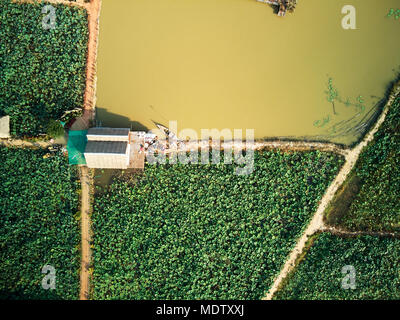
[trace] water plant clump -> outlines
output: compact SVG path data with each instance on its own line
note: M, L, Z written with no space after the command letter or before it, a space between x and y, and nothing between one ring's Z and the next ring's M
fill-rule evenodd
M328 89L327 94L328 94L327 98L328 102L332 103L333 111L334 114L337 115L335 108L335 100L337 100L339 96L338 90L333 86L333 82L332 78L329 78L328 83Z
M328 124L329 123L331 119L330 120L330 115L328 115L328 116L322 119L323 120L318 120L314 121L314 124L313 124L315 127L322 128L326 126L326 124Z
M367 120L354 123L364 112L366 108L365 103L365 99L360 94L355 100L355 102L351 102L350 97L342 98L339 93L338 89L334 86L332 78L328 78L327 91L324 92L327 94L327 101L331 103L333 108L333 113L336 117L339 115L336 110L335 106L335 102L342 104L347 108L352 106L356 108L357 113L349 119L341 121L338 123L336 123L328 129L329 137L332 138L332 134L336 136L341 135L343 136L350 133L350 132L355 133L361 131L366 127L369 121L372 118L365 116L362 118ZM319 128L323 128L332 120L329 115L321 119L314 121L313 126ZM370 114L372 109L377 109L374 107L367 113Z
M353 106L357 108L357 110L363 112L365 109L365 100L362 95L360 95L356 98L356 102L352 103L350 99L351 98L342 98L339 94L338 90L333 84L333 79L329 77L328 81L328 85L327 83L328 90L324 92L327 94L327 101L331 103L332 103L334 116L335 115L339 115L338 114L335 109L335 101L339 102L347 107Z
M387 17L394 17L397 21L400 17L400 9L396 9L396 11L394 8L390 8L392 9L389 9L389 11L387 15Z

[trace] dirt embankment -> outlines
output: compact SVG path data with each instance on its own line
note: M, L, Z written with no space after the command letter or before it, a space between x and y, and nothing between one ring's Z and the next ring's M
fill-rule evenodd
M33 141L18 139L0 139L0 146L10 147L29 148L46 148L50 147L55 144L54 143L50 141Z
M91 250L90 246L91 242L91 221L90 216L92 211L91 198L91 191L93 187L93 181L92 176L89 169L85 166L81 166L80 169L81 191L81 262L80 285L80 300L88 300L90 292L90 277L91 255Z
M91 0L90 5L84 6L87 8L88 16L88 27L89 31L88 48L87 62L86 79L86 89L84 97L84 110L94 110L96 103L97 73L97 55L98 49L99 27L100 14L102 1L100 0Z

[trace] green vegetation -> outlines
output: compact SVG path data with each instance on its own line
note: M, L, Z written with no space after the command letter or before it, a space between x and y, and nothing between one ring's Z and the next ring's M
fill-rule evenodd
M387 17L391 17L393 16L396 20L400 18L400 9L394 10L396 9L393 8L389 9L389 13L388 11Z
M328 89L325 93L327 94L327 101L332 104L333 109L333 113L334 115L338 115L335 108L335 101L339 102L347 107L353 106L359 112L364 112L366 107L365 104L365 99L360 95L356 98L354 103L351 102L350 98L342 98L339 94L338 90L333 84L333 79L329 77L327 85Z
M365 236L354 238L342 238L323 232L314 243L303 261L299 264L295 273L291 273L284 286L276 295L275 299L310 299L314 300L335 299L400 299L400 239L384 238ZM356 289L342 289L342 280L347 275L342 273L342 268L349 265L354 266L356 273L355 283Z
M326 219L328 223L338 225L346 229L352 230L375 231L400 231L400 203L399 199L400 179L400 95L394 101L383 124L375 135L373 140L363 151L344 187L339 191L330 207L326 213Z
M80 239L79 224L75 216L78 209L78 188L76 171L69 166L65 157L59 153L48 156L45 150L33 150L11 149L0 147L0 267L2 274L0 278L0 299L77 299L79 295L79 245ZM40 284L45 275L41 273L44 265L52 265L56 271L56 290L44 290Z
M328 92L327 101L331 103L333 108L333 112L336 116L337 113L336 113L334 101L339 98L339 95L337 89L333 86L333 82L332 78L329 78L328 83Z
M47 133L50 137L55 138L62 136L64 133L64 129L62 125L59 121L51 120L50 120L47 127Z
M94 268L93 279L95 299L259 299L264 295L316 208L319 200L344 160L337 155L317 151L285 153L278 151L255 153L255 171L249 176L233 175L234 165L168 165L164 166L148 165L143 176L127 175L117 178L115 182L95 198L95 211L93 215L94 247Z
M53 5L56 9L56 28L47 30L43 28L42 22L46 14L41 13L43 4L14 3L9 0L0 0L0 114L11 115L11 134L19 136L34 136L45 133L49 121L59 119L66 111L82 107L85 87L85 72L88 34L87 15L86 10L80 8L61 5Z
M350 133L350 132L358 135L364 133L366 128L373 120L378 108L377 104L372 107L368 112L364 114L366 107L366 102L364 97L360 95L354 99L354 103L349 97L343 98L339 93L338 89L334 86L332 78L328 78L327 89L325 92L327 101L332 105L333 115L332 118L329 114L324 117L313 122L314 127L321 128L325 128L329 122L333 125L327 129L328 137L336 137L343 136ZM345 108L353 107L356 112L357 113L348 119L335 122L335 116L339 115L337 108L338 104L347 107Z

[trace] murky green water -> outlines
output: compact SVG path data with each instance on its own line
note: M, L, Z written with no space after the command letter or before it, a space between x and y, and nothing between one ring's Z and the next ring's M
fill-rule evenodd
M400 8L400 1L396 0L300 0L296 12L283 18L275 16L271 7L253 0L103 0L100 27L98 74L98 117L103 125L126 126L133 122L135 128L146 127L150 129L154 127L152 120L167 125L170 120L177 120L179 129L192 128L199 131L203 128L255 129L256 138L279 136L324 138L335 142L350 143L357 139L363 123L373 114L375 105L382 99L389 84L396 77L400 63L400 19L386 17L390 8ZM342 6L353 4L357 11L357 30L342 29ZM329 92L334 99L335 110L328 100Z

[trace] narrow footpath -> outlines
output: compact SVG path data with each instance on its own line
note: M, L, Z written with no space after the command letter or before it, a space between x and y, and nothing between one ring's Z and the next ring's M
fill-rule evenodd
M79 0L80 4L85 7L88 13L88 32L89 30L88 47L87 63L86 72L86 88L84 98L84 110L94 110L96 105L97 74L97 57L98 49L99 27L100 14L102 1L100 0L91 0L90 3L86 3L82 0Z
M20 139L13 139L9 138L11 139L0 139L0 146L9 147L30 148L42 148L44 149L50 147L54 145L55 144L49 141L31 141Z
M90 276L89 269L91 261L91 251L90 247L91 239L91 223L90 216L92 209L90 192L93 181L90 175L89 169L85 166L81 166L80 169L81 191L81 263L80 286L80 300L88 300L90 291Z

